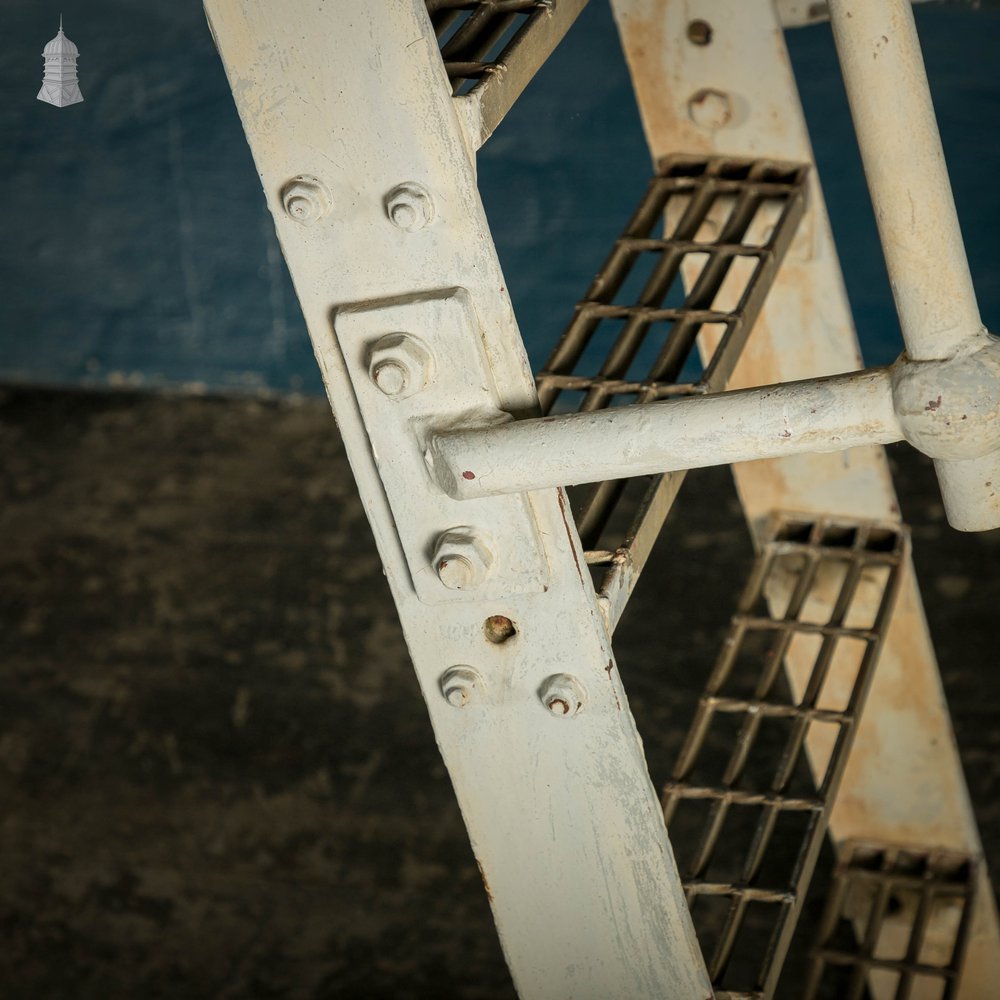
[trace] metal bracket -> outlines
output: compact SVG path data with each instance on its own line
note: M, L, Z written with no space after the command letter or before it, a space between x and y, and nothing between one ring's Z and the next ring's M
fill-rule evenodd
M545 592L550 570L540 540L535 514L526 493L486 499L470 504L451 499L433 484L426 467L424 441L432 429L453 423L486 425L510 419L502 410L472 300L465 288L450 288L383 300L347 305L335 310L334 328L363 419L416 593L423 604L440 604Z

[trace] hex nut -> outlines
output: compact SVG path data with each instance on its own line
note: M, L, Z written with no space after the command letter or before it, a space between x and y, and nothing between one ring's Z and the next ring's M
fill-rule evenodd
M553 715L567 718L577 715L585 706L587 699L586 690L578 679L570 674L560 673L548 677L539 689L539 696L543 704Z
M691 119L696 125L707 130L713 131L723 128L732 121L734 112L732 102L728 94L714 89L701 89L691 96L688 103L688 112Z
M371 348L369 354L369 373L372 380L385 395L398 399L406 398L424 389L433 379L435 366L432 352L419 338L407 333L393 333L380 338Z
M298 175L288 182L281 191L281 199L286 214L295 221L304 226L313 225L329 211L332 203L329 192L320 179L310 175Z
M466 665L458 665L450 668L443 673L439 682L442 694L447 702L455 708L466 708L484 688L484 682L478 671Z
M440 535L434 547L433 564L436 574L443 585L449 589L463 591L476 589L488 578L494 562L494 553L491 545L483 535L471 527L462 526L450 529Z
M418 182L405 182L392 189L385 197L384 204L387 217L399 229L412 233L423 229L433 221L435 214L435 207L429 191Z

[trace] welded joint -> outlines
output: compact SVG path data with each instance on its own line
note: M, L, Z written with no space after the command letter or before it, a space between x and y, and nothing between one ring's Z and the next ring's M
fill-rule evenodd
M968 339L954 356L945 360L915 361L903 358L893 366L891 382L894 407L904 438L922 453L932 458L952 461L981 458L1000 449L1000 340L983 330L979 335Z

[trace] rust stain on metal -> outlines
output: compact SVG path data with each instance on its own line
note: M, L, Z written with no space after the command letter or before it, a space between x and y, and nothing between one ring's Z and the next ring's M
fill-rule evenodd
M502 615L492 615L485 620L483 629L486 639L493 644L501 645L517 634L516 626L509 617Z
M567 514L565 506L565 496L564 489L557 489L557 497L561 515L567 534L570 543L570 547L579 577L582 583L584 579L576 549L574 542L573 534L567 519Z
M662 89L665 72L663 61L670 48L665 33L665 19L657 6L650 17L629 15L619 18L619 28L623 38L623 47L644 118L647 135L671 135L676 141L672 148L692 153L711 153L712 141L709 134L695 126L675 102L658 95Z
M613 684L612 675L611 677L614 667L614 663L612 659L609 659L608 663L604 671L608 674L609 679L612 683L612 689L619 712L622 710L621 703Z
M489 901L492 904L494 900L493 894L482 864L477 857L476 863L483 885Z

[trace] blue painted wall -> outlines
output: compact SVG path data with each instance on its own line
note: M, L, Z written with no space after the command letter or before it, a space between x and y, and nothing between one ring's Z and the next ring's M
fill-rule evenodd
M197 0L61 0L59 5L31 0L4 0L0 21L0 206L6 235L0 244L0 379L54 383L177 384L319 392L319 377L228 88ZM650 166L607 3L593 0L564 42L480 156L480 186L532 361L539 365L644 189ZM918 8L918 19L984 318L1000 330L1000 128L1000 80L995 71L1000 9ZM901 347L828 26L792 31L789 38L867 361L889 362ZM61 8L68 36L78 44L84 104L60 110L36 101L42 71L41 48L55 33Z

